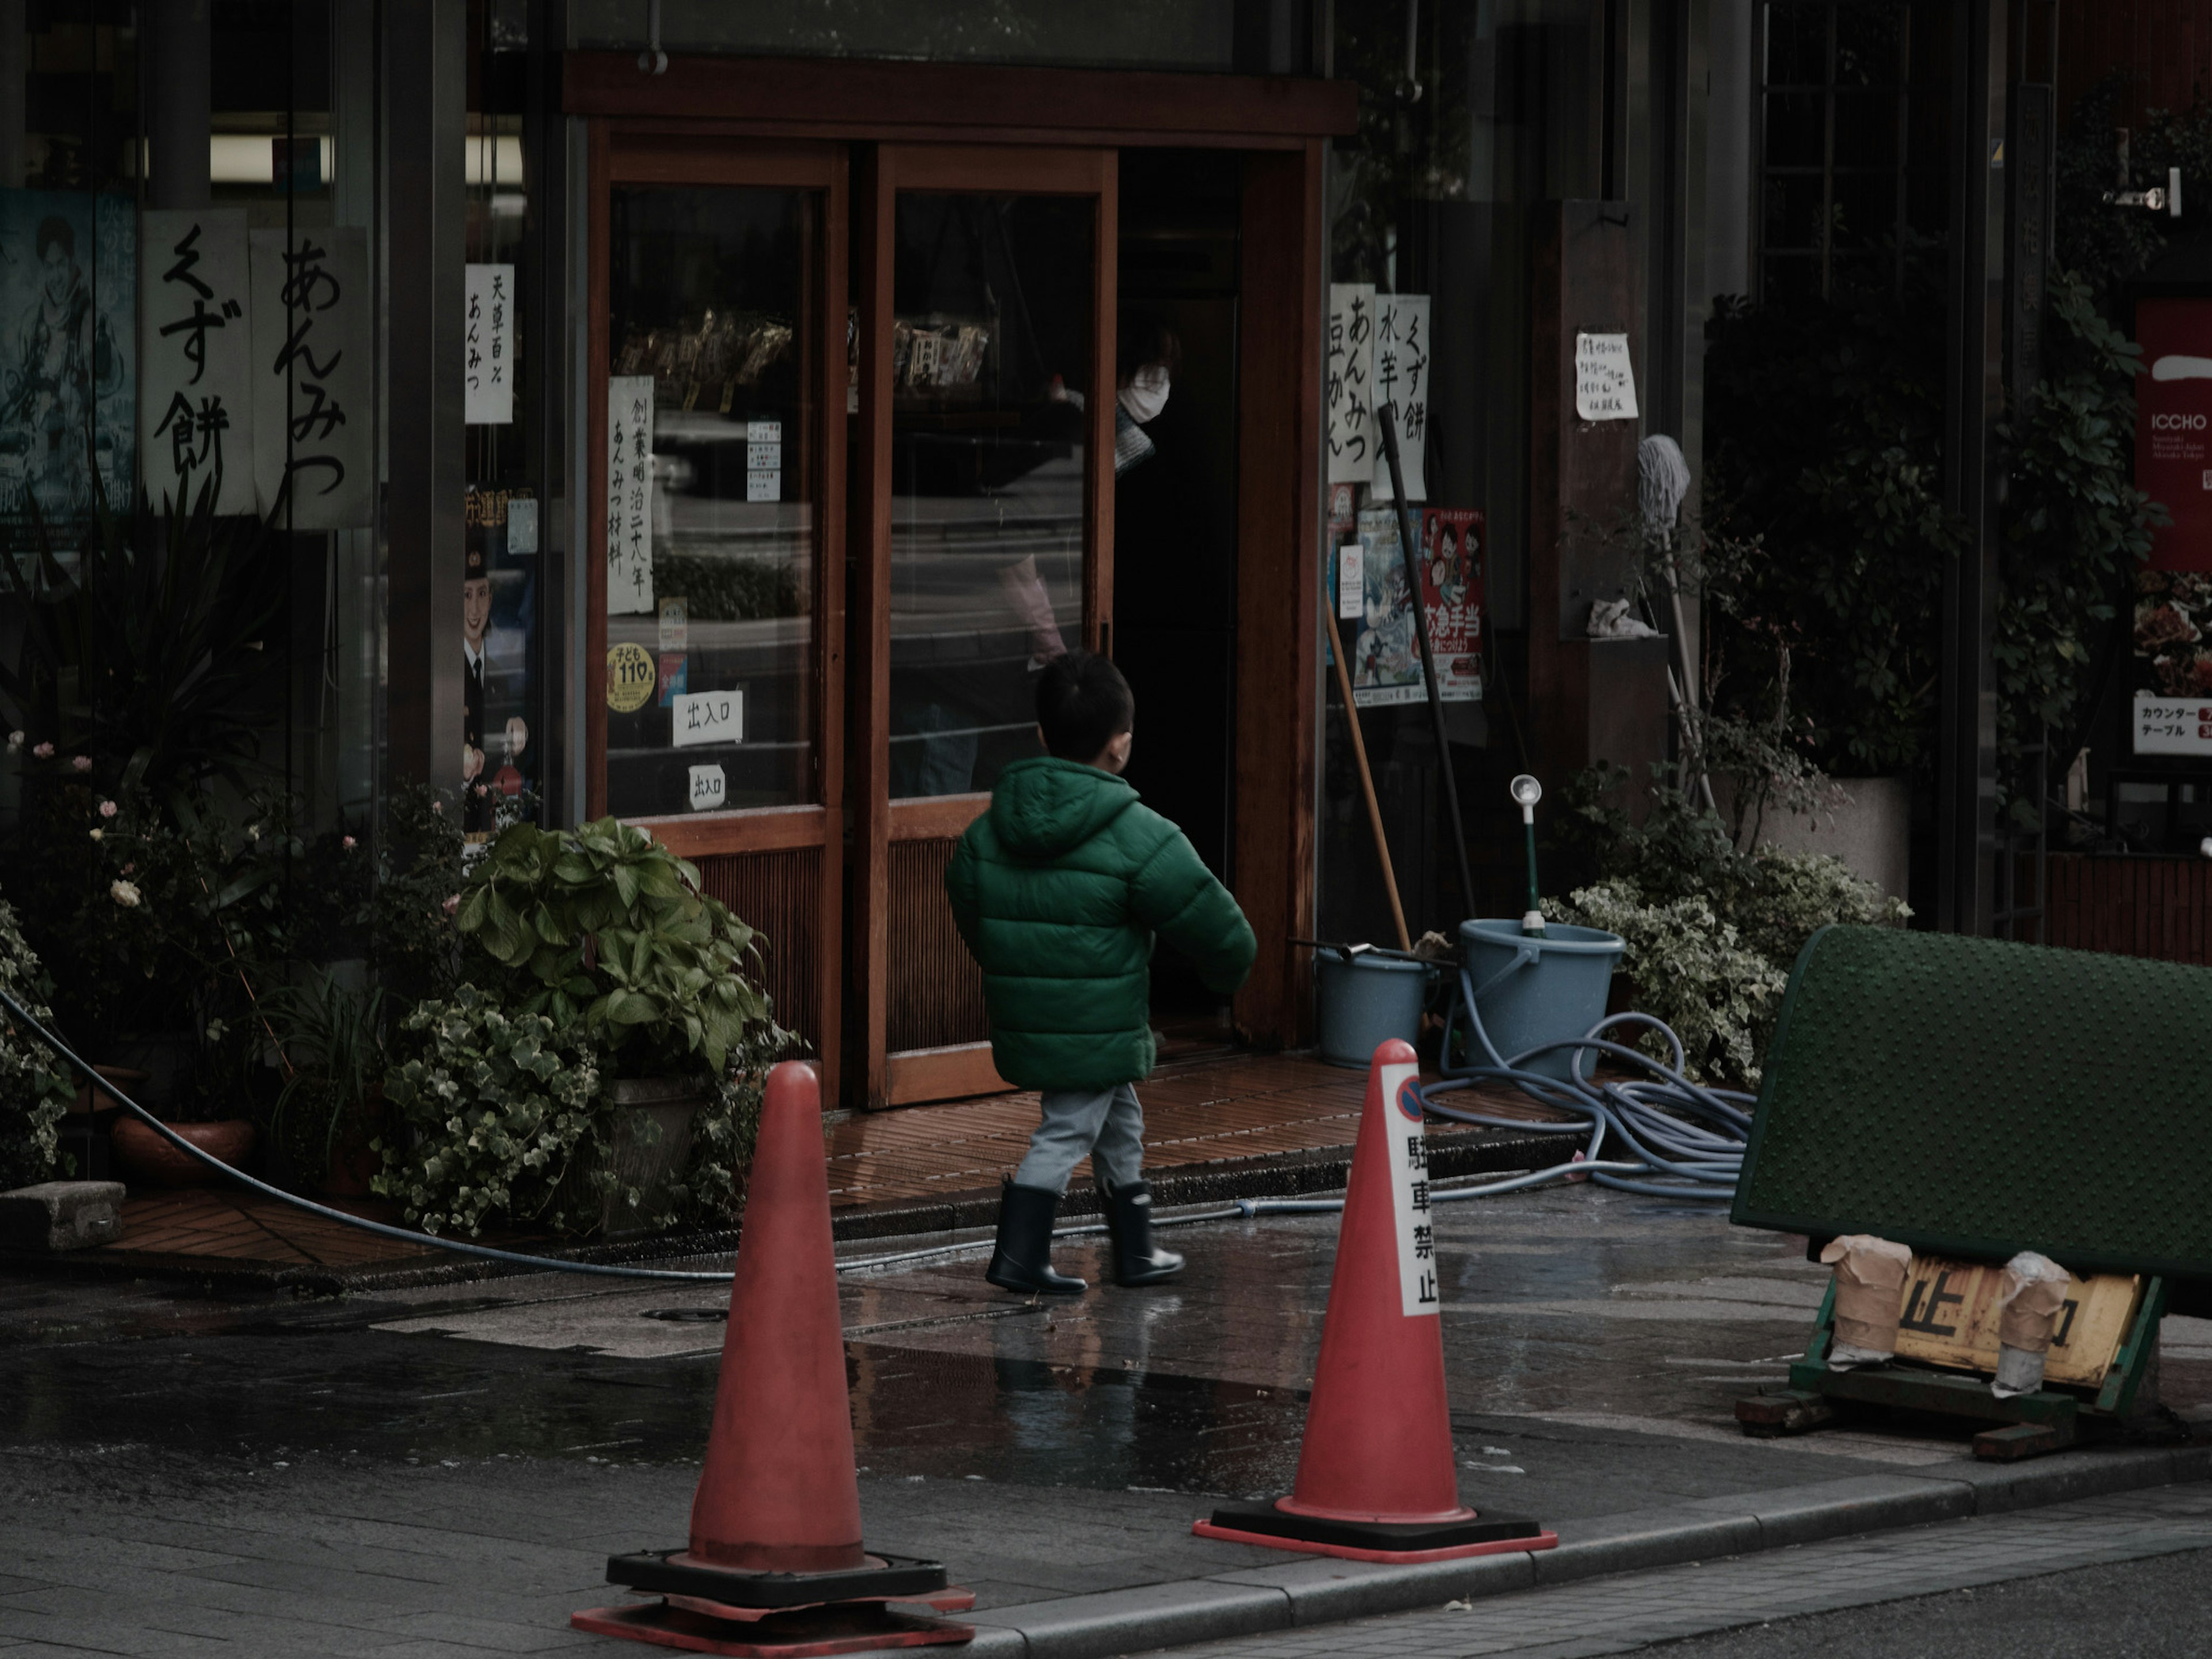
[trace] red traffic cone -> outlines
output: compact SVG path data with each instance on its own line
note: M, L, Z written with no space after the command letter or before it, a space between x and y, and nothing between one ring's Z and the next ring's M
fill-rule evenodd
M1392 1038L1376 1049L1351 1175L1294 1492L1273 1503L1229 1504L1193 1527L1199 1535L1358 1559L1406 1562L1551 1547L1558 1539L1532 1519L1481 1516L1460 1504L1441 1342L1440 1297L1418 1063L1410 1045Z
M574 1627L695 1650L726 1654L823 1653L970 1639L972 1628L891 1614L884 1602L915 1602L947 1612L973 1604L972 1594L949 1587L941 1564L864 1551L820 1115L818 1077L811 1066L787 1061L770 1071L751 1170L710 1437L692 1512L690 1548L611 1558L608 1581L666 1598L660 1603L574 1613Z

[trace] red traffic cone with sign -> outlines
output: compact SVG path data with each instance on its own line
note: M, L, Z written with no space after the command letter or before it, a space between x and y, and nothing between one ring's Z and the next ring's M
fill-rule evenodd
M1440 1294L1418 1063L1410 1045L1392 1038L1372 1056L1294 1492L1273 1502L1228 1504L1193 1526L1198 1535L1364 1560L1414 1562L1554 1547L1558 1538L1531 1519L1482 1515L1460 1504L1441 1341Z
M973 1627L894 1612L887 1603L921 1604L939 1613L972 1607L972 1593L950 1587L942 1565L864 1550L822 1134L818 1077L811 1066L787 1061L770 1072L752 1165L710 1437L693 1508L689 1548L612 1557L608 1581L662 1601L572 1614L574 1627L693 1651L745 1656L827 1654L970 1640Z

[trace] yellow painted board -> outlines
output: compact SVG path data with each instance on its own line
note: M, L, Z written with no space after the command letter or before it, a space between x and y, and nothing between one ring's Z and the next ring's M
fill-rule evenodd
M1999 1311L1996 1301L2002 1267L1914 1255L1906 1275L1896 1352L1901 1358L1993 1374L1999 1358ZM2072 1278L2046 1359L2045 1375L2049 1382L2094 1387L2102 1384L2130 1327L2142 1287L2139 1277L2105 1273L2086 1279Z

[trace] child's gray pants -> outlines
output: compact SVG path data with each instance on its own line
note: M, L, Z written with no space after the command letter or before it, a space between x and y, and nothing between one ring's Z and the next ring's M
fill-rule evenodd
M1016 1184L1064 1193L1073 1167L1087 1154L1091 1157L1094 1175L1117 1189L1141 1180L1143 1113L1133 1085L1125 1083L1104 1091L1043 1091L1041 1100L1042 1121L1031 1137L1029 1150L1014 1178Z

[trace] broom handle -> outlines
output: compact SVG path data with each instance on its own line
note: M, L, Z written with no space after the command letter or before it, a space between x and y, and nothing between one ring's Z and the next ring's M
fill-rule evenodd
M1322 611L1340 690L1345 707L1352 744L1400 950L1409 953L1412 948L1358 719L1346 662L1329 593L1322 594Z

